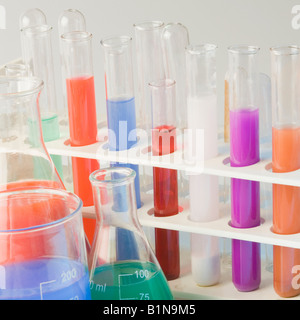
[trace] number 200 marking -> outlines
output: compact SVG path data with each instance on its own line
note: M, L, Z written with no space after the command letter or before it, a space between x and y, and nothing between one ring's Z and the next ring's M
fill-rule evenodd
M77 274L77 272L75 268L72 269L65 272L62 272L61 276L62 280L62 284L63 283L67 281L71 281L69 280L76 278Z

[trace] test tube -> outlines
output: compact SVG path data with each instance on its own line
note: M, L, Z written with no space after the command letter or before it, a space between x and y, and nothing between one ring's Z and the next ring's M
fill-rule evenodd
M59 17L58 22L58 30L59 38L64 34L73 31L86 31L86 24L84 15L79 11L75 9L67 9L62 12ZM64 113L64 118L67 118L67 110L66 85L65 87L64 83L62 87L63 91ZM63 55L62 49L60 48L62 78L64 82L65 76L64 63L62 63L63 59L62 57Z
M170 79L161 79L151 82L149 85L151 94L152 112L152 156L160 156L170 154L176 151L176 102L175 81ZM154 215L157 217L164 217L178 214L178 187L177 170L153 167L153 185L154 207ZM180 273L179 231L155 228L155 248L157 258L163 270L165 275L168 280L176 279Z
M116 36L107 38L102 40L101 44L104 50L105 70L105 77L106 99L109 146L111 151L120 151L127 150L137 144L136 121L135 100L133 76L132 53L132 38L127 36ZM113 166L123 166L131 168L136 172L135 185L137 208L141 208L139 173L139 166L132 164L122 164L118 162Z
M8 76L16 76L21 77L28 76L29 72L28 66L24 64L20 63L11 63L6 65L5 66L5 74Z
M189 36L188 31L186 27L180 23L168 23L164 28L162 34L162 42L163 56L165 72L165 77L176 81L176 113L178 116L177 124L177 128L183 129L186 128L187 123L186 114L186 82L185 84L186 76L185 49L189 44Z
M229 119L229 105L228 86L228 73L227 71L225 75L224 86L224 141L225 143L229 143L230 130Z
M300 145L300 117L299 90L300 80L298 71L300 66L300 47L296 46L271 47L271 59L272 103L272 170L277 173L288 172L300 169L300 157L299 153ZM300 223L299 219L300 205L300 188L292 186L273 184L273 232L280 234L295 234L300 232ZM293 266L300 266L300 249L275 246L273 248L273 271L274 289L281 297L290 297L300 294L300 288L293 286L295 273L293 273Z
M22 51L23 60L24 64L28 65L30 75L36 76L44 81L44 89L40 97L40 109L43 137L45 142L56 140L60 138L60 132L57 103L56 98L55 82L52 49L52 27L48 25L44 24L42 25L35 25L26 27L21 29ZM51 157L62 180L63 180L63 175L62 160L60 156L52 155Z
M47 20L45 15L44 13L41 9L37 8L32 8L30 9L29 9L20 15L19 19L19 23L20 29L22 29L28 27L36 26L41 25L45 25L47 24Z
M63 11L59 17L58 22L58 31L60 36L68 32L75 31L86 31L86 23L84 15L78 10L76 9L68 9Z
M212 44L189 45L186 50L187 116L187 122L188 128L191 132L191 137L189 147L190 151L189 154L196 150L196 146L202 143L203 147L204 161L218 155L218 131L217 108L216 79L216 46ZM220 275L220 262L219 239L211 236L195 234L191 234L191 257L193 278L198 285L206 286L215 284L219 281ZM219 218L219 188L218 177L204 174L199 175L191 173L189 177L190 181L189 189L190 193L190 220L200 222L206 222L215 220ZM204 143L197 141L197 131L203 130L204 139Z
M149 135L149 139L152 126L151 119L151 108L150 93L148 87L149 83L157 79L163 79L165 76L162 46L162 34L164 27L164 23L161 21L146 21L134 24L137 68L137 104L138 118L140 121L139 127L145 130Z
M259 98L258 56L259 48L252 46L234 46L228 48L229 67L228 82L230 121L230 163L232 167L241 167L251 165L256 163L260 160L259 149L259 115L258 96ZM237 228L249 228L258 226L260 223L260 187L259 182L231 178L231 226ZM251 242L232 239L232 279L235 286L239 291L251 291L259 288L261 275L260 268L260 244Z
M71 146L83 146L92 144L97 141L97 123L95 93L92 52L92 34L85 31L72 31L61 35L61 44L63 61L65 73L65 79L67 96L69 120L70 140ZM89 180L90 173L98 169L99 165L97 160L72 157L72 165L74 192L82 199L84 206L89 206L93 205L93 198L92 189Z

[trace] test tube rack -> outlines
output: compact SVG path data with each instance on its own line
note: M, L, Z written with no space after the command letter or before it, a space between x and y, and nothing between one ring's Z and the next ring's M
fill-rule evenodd
M270 184L276 183L285 185L300 186L300 170L287 173L272 173L271 151L261 151L261 160L256 164L245 167L231 167L229 163L229 147L220 140L218 156L202 163L190 164L184 161L184 150L181 146L179 137L178 150L171 156L151 156L151 149L147 139L143 139L138 130L139 140L137 146L128 151L113 152L108 150L105 138L105 127L96 144L80 147L71 147L63 137L59 140L45 143L50 154L96 159L104 162L116 161L137 164L142 166L167 168L185 171L187 173L202 173L227 178L236 178L257 181ZM155 217L151 212L153 205L153 198L151 193L141 194L143 205L138 211L139 220L142 226L153 228L157 227L189 233L197 233L231 239L236 239L256 242L269 245L277 245L287 247L300 248L300 234L286 235L280 235L272 232L272 217L262 219L260 226L248 229L238 229L230 226L230 203L220 203L220 219L209 222L194 222L189 219L189 209L188 198L180 198L179 203L183 210L177 215L169 217ZM273 289L273 274L262 267L262 281L259 289L253 292L241 293L236 290L231 281L231 270L223 267L220 283L210 287L200 287L196 285L191 276L185 273L178 279L170 281L171 288L174 292L175 298L194 299L224 298L229 299L280 299ZM95 218L94 208L88 207L83 210L84 217ZM180 253L189 259L187 251ZM261 216L271 216L266 214ZM296 297L292 299L300 299Z
M68 128L62 128L63 135L60 139L45 143L50 155L58 155L68 157L78 157L90 159L96 159L103 162L120 162L136 164L147 167L159 167L173 169L190 173L214 175L225 179L236 178L257 181L268 184L278 184L296 186L300 186L300 170L286 173L276 173L272 172L271 150L264 151L261 147L261 160L256 164L245 167L231 167L229 161L229 146L224 143L222 138L220 139L218 156L200 163L191 164L184 160L185 157L180 138L178 140L178 150L171 155L152 157L150 143L138 129L137 134L139 138L137 145L130 150L116 152L108 150L106 138L107 134L105 123L101 123L97 143L80 147L71 147L66 136ZM143 205L138 211L139 220L142 226L152 228L156 227L181 231L185 233L196 233L214 236L227 239L236 239L256 242L268 245L276 245L295 248L300 248L300 234L286 235L280 235L272 232L272 218L263 219L258 227L247 229L234 228L230 226L230 203L220 203L220 219L209 222L194 222L189 219L189 206L187 197L179 199L179 204L183 209L178 215L167 217L155 217L151 212L153 205L153 198L151 193L141 194ZM282 299L275 292L273 288L273 274L262 265L261 285L259 289L251 292L238 292L231 281L231 267L222 262L221 278L219 284L209 287L199 287L193 280L189 270L182 269L179 279L168 281L176 299L233 299L237 300ZM84 217L95 218L95 211L93 207L84 207L83 212ZM189 248L181 248L181 260L189 261ZM4 66L0 66L0 74L4 74ZM300 299L300 296L288 299ZM17 58L14 63L20 62ZM224 128L220 128L221 133Z

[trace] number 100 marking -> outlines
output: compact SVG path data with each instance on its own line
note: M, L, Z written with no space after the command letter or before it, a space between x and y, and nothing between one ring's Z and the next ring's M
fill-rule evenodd
M138 270L140 271L135 271L135 274L137 278L142 278L140 279L147 278L145 279L149 278L150 273L149 272L148 270Z

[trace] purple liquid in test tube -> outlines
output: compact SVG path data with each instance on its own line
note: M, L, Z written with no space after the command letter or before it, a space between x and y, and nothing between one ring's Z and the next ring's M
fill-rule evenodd
M256 67L256 57L259 49L255 47L231 47L228 52L229 54L229 97L230 119L230 163L232 167L241 167L256 164L259 160L259 111L256 100L258 85ZM251 228L260 225L260 187L259 182L233 178L231 180L231 226L237 228ZM260 244L247 241L232 239L232 280L236 288L240 291L251 291L258 288L261 280L260 261Z

